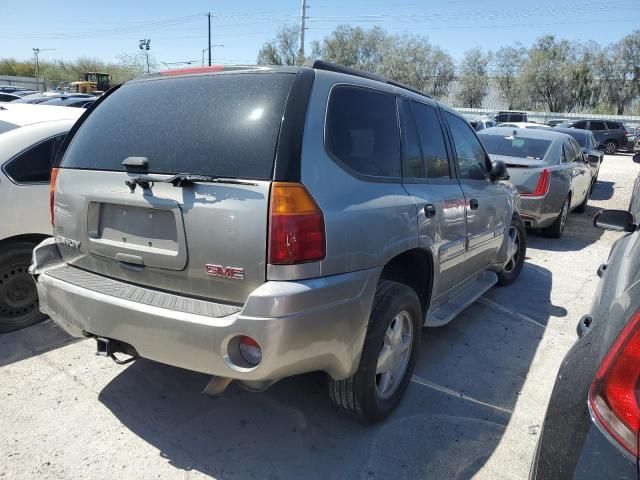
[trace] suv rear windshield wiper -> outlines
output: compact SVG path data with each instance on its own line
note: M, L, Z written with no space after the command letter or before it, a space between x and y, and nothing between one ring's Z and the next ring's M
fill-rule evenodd
M213 176L200 175L194 174L182 173L167 177L159 177L151 175L137 175L126 180L125 183L133 193L137 185L144 189L151 188L154 183L169 183L176 187L183 187L192 185L196 183L219 183L245 185L256 185L256 183L236 179Z

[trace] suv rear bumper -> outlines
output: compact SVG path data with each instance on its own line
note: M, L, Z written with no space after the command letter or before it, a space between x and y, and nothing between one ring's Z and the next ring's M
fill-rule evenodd
M144 294L127 296L124 289L129 288L153 292L153 296L169 295L162 292L149 290L71 267L63 263L53 262L51 250L58 247L50 240L37 247L31 271L36 278L41 310L74 337L99 336L127 343L135 348L141 357L183 368L222 377L248 381L271 382L289 376L312 371L325 371L335 379L347 378L357 369L376 286L381 269L373 269L303 281L267 282L253 292L243 307L238 307L230 314L223 308L235 307L207 302L211 307L201 309L199 313L180 311L172 301L173 308L162 307L162 302L136 302ZM256 367L241 366L235 363L237 343L232 340L239 335L248 335L257 341L262 350L262 362ZM177 297L178 306L193 300L186 297ZM47 258L47 265L38 265L38 258ZM81 282L74 273L81 272Z

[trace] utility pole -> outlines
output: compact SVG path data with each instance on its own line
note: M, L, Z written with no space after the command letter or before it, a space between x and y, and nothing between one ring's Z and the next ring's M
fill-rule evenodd
M146 55L147 70L147 74L150 74L149 57L150 43L150 39L141 39L139 42L139 48L144 51L145 51Z
M208 58L208 65L210 66L212 65L212 61L211 46L212 48L211 41L211 14L209 11L207 15L208 17L208 53L209 51Z
M36 89L40 90L39 81L39 54L42 52L56 50L53 48L44 49L36 48L32 48L33 52L34 52L35 64ZM46 90L46 84L45 86L44 84L45 88Z
M305 24L306 16L306 8L307 10L306 0L302 0L301 13L301 19L300 38L299 55L298 53L300 63L304 62L305 54L304 50L305 46L305 32L306 28Z

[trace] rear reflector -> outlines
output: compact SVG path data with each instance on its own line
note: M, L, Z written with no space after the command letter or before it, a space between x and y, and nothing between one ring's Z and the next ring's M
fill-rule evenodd
M293 183L274 182L272 185L269 217L269 263L285 265L322 260L325 256L325 236L323 214L309 193L301 184Z
M623 448L635 457L638 457L638 444L640 432L640 310L631 319L616 339L608 352L605 356L592 383L589 394L589 406L595 421Z
M51 225L54 226L54 218L55 196L55 192L57 177L59 169L57 168L52 168L50 178L49 194L50 198L50 211Z
M550 177L551 173L549 169L545 168L542 171L535 189L532 193L520 193L521 196L528 196L537 197L546 195L548 193L550 185Z

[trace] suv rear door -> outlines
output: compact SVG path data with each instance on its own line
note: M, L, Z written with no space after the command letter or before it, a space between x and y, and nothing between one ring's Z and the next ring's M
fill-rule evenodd
M588 129L592 131L598 143L598 145L602 145L607 139L607 129L606 125L604 121L595 120L591 120L589 123Z
M456 178L451 163L451 153L448 149L441 123L435 103L401 99L401 122L403 153L403 183L405 188L413 197L418 209L418 228L421 248L432 248L438 273L433 295L435 298L463 280L466 272L464 266L466 243L466 230L463 192Z
M250 292L265 281L269 193L279 132L287 97L294 78L293 73L264 73L241 73L146 79L126 84L97 105L78 130L67 149L58 172L55 199L55 232L67 264L137 284L187 295L242 304ZM224 177L231 180L218 183L195 182L180 187L152 180L147 189L129 182L141 173L123 165L125 159L130 164L147 164L143 172L162 179L183 173Z

